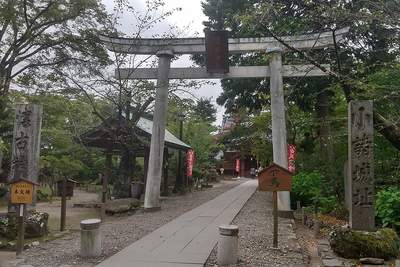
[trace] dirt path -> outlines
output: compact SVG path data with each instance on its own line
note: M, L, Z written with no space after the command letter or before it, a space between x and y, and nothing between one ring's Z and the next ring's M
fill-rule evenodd
M301 225L301 224L302 223L296 222L295 230L297 238L302 250L303 256L307 256L304 258L306 266L313 267L317 267L324 266L320 254L319 256L317 241L314 236L314 232L306 226Z
M76 231L80 231L80 221L87 219L100 218L100 208L91 208L83 207L78 204L88 204L92 203L95 204L100 202L99 194L91 193L87 192L84 190L74 189L74 195L71 199L67 199L66 210L66 221L65 226L66 230ZM54 201L51 204L47 202L43 203L38 203L36 207L36 212L44 212L49 214L49 221L48 225L51 232L56 232L60 230L61 216L61 201ZM7 212L7 207L0 209L0 212Z
M99 194L89 193L84 190L74 189L74 195L69 201L67 198L66 209L66 221L65 226L66 230L80 231L80 223L82 220L89 219L100 218L100 208L91 208L85 207L81 204L95 204L100 202ZM48 223L50 231L59 231L61 220L61 201L56 201L51 204L47 203L41 203L37 204L37 212L45 212L49 214L49 223Z
M66 221L65 226L66 230L71 231L80 231L80 222L83 220L96 218L100 219L100 208L94 208L78 207L82 204L99 203L100 199L99 194L91 193L87 192L84 190L74 189L74 195L71 199L67 199L66 210ZM48 224L50 232L54 233L59 232L60 228L61 220L61 201L53 201L53 203L38 203L36 208L37 212L45 212L49 214L49 220ZM14 259L16 251L0 251L0 267L2 261L7 260ZM0 212L7 212L7 207L0 209Z

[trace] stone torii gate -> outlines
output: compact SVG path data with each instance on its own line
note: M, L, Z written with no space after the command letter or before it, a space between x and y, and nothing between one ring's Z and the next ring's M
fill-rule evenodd
M207 73L206 68L170 68L171 60L175 55L188 54L205 54L206 50L205 38L146 39L136 38L124 38L104 36L99 37L105 43L108 49L115 52L142 55L156 55L159 59L159 68L117 69L115 76L120 79L157 79L157 88L156 92L153 131L151 140L149 165L144 204L144 209L159 209L159 195L161 179L164 138L166 119L169 79L222 79L245 78L261 78L270 77L271 104L273 147L273 158L275 163L281 166L287 166L287 150L283 86L283 77L322 76L327 74L311 66L282 66L282 54L288 49L272 37L228 38L229 53L250 53L261 51L273 54L269 66L229 67L229 73ZM333 44L333 37L331 33L324 33L296 36L283 37L281 38L291 46L301 50L321 49ZM283 191L278 193L278 203L279 215L283 217L291 216L289 191ZM348 29L344 29L335 33L336 42L340 41Z

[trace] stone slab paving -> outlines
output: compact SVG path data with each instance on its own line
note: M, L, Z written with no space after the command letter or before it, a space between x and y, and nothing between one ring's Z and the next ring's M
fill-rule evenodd
M212 200L184 214L141 239L96 266L99 267L123 267L127 266L144 267L199 267L203 266L214 247L217 243L219 236L219 226L223 224L230 224L235 217L257 188L258 184L258 180L249 180Z
M342 267L342 264L336 259L323 259L322 261L325 267Z

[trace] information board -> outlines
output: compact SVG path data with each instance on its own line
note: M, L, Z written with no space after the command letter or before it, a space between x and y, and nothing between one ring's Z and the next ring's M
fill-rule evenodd
M19 180L11 185L11 203L32 203L34 191L34 184L26 181L24 180Z

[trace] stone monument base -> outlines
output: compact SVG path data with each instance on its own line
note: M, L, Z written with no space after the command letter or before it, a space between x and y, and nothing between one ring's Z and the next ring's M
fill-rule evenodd
M33 212L31 213L27 213L25 229L25 238L34 238L41 237L47 235L49 231L48 226L48 222L49 214L40 212ZM18 227L18 217L19 213L0 213L0 236L7 238L14 239L17 237Z
M400 239L393 229L386 228L380 229L376 232L358 231L354 230L349 227L342 227L332 231L329 235L329 242L332 249L335 253L344 258L351 259L358 259L367 257L372 258L380 258L386 260L398 257Z

